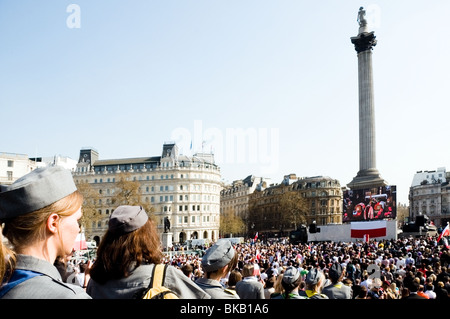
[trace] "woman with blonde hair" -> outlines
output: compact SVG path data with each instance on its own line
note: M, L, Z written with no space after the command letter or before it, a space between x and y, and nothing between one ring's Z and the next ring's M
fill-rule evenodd
M81 287L64 283L58 270L53 264L58 257L65 257L71 255L76 237L80 230L78 221L82 215L81 209L83 197L77 190L69 170L59 167L45 167L36 169L9 185L0 187L0 220L3 236L7 238L11 247L6 246L0 237L0 277L1 283L0 298L9 299L21 298L30 299L49 298L53 299L70 298L90 298Z

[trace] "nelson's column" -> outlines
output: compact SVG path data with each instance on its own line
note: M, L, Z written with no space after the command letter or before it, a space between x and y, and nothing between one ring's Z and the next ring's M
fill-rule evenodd
M358 76L359 98L359 162L360 168L357 174L347 186L351 189L361 189L384 186L388 183L381 177L376 165L375 118L373 84L372 63L372 50L377 42L374 32L368 32L367 21L365 18L365 10L361 7L358 14L359 31L357 37L351 37L351 41L355 46L358 58Z

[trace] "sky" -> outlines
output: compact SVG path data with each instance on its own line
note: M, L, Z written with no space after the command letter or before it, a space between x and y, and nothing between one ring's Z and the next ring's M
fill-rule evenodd
M373 63L377 164L382 177L391 185L397 185L399 203L407 203L409 188L416 171L450 167L448 120L450 116L448 97L450 82L450 45L448 16L450 0L378 1L224 0L111 1L54 0L26 1L0 0L0 152L26 154L31 157L60 155L78 159L80 148L94 147L102 159L109 159L161 155L163 142L176 141L182 154L191 155L196 152L214 153L225 182L242 179L251 174L270 178L278 184L286 174L294 173L299 177L323 175L339 180L342 186L348 184L359 170L358 103L357 54L349 38L358 34L357 12L361 5L365 8L370 30L375 32L378 41L373 50Z

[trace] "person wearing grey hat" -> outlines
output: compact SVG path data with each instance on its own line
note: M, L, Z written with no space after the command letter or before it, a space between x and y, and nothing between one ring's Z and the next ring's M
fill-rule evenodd
M12 249L6 246L0 237L0 278L2 284L0 290L0 298L9 299L34 299L49 298L54 299L77 298L90 299L82 287L64 283L59 272L53 264L58 257L66 257L71 255L76 237L80 230L78 221L82 216L81 208L83 200L82 196L77 190L70 171L57 166L37 168L17 180L12 185L0 186L0 224L3 224L3 235L7 238Z
M342 283L343 278L345 273L342 265L338 262L334 262L331 266L328 272L329 276L331 280L331 284L322 289L323 294L327 295L329 299L352 299L353 293L352 288Z
M325 295L321 293L323 284L324 284L325 278L325 277L323 273L320 269L316 268L311 268L308 272L305 279L306 287L305 291L306 295L309 299L330 299Z
M221 279L226 277L228 273L235 269L237 264L238 256L230 241L226 239L220 239L207 250L202 258L201 264L203 269L205 272L205 277L196 279L195 283L206 292L214 299L240 299L236 292L233 290L226 289L220 282Z
M87 292L93 299L126 299L139 298L149 285L152 279L152 273L156 264L162 264L163 256L161 249L161 244L155 224L148 216L143 207L139 206L122 205L116 208L110 216L107 233L102 238L97 251L97 258L90 271L90 278L87 288ZM163 285L174 292L181 299L210 299L211 297L201 289L179 270L169 264L166 270Z
M285 292L281 293L273 294L270 299L306 299L306 297L299 294L299 288L302 281L301 272L295 267L289 266L284 273L282 279L281 284Z

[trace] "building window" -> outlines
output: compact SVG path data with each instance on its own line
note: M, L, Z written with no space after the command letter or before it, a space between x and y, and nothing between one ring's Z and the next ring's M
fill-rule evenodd
M7 167L14 167L14 161L12 160L8 160L7 165Z
M13 179L13 172L11 171L7 171L7 177L9 181L12 181Z

